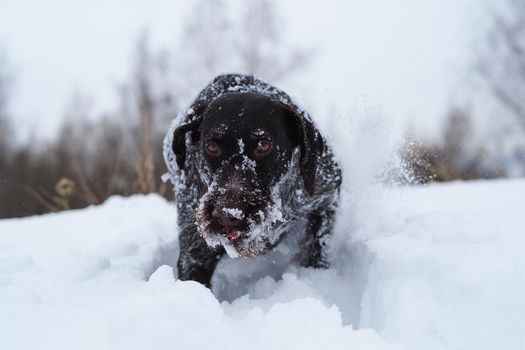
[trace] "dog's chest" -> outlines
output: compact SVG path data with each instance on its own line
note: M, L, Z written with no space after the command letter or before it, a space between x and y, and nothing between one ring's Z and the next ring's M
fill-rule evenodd
M264 283L263 278L271 278L275 280L279 280L284 272L292 266L296 266L296 259L301 249L301 244L305 227L304 223L299 223L294 228L292 232L288 232L285 237L273 250L262 256L254 258L234 258L224 255L219 262L212 278L212 290L214 295L220 300L231 301L246 294L253 295L254 286L259 283Z

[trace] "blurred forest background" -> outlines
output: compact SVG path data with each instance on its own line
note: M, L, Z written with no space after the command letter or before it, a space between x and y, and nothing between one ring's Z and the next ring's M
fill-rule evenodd
M242 16L229 17L223 2L216 0L197 0L192 10L194 15L185 17L183 34L178 47L160 50L152 49L147 30L136 40L131 71L115 90L121 104L115 110L92 118L89 97L73 92L73 97L65 103L64 122L54 140L43 140L34 135L22 143L13 140L15 124L10 115L9 101L16 76L11 69L8 52L0 52L0 218L18 217L77 208L101 203L110 196L156 192L171 200L173 195L170 185L160 182L161 175L166 171L162 155L162 142L170 122L185 105L202 84L216 75L224 62L233 63L237 71L249 72L277 85L286 77L304 72L315 58L315 48L298 46L286 41L282 33L282 20L272 0L255 0L243 3ZM469 76L480 81L490 93L490 97L502 111L493 120L505 119L482 135L476 128L475 119L467 105L455 104L450 106L438 140L424 140L413 131L408 131L405 143L400 146L399 151L407 167L413 171L418 183L523 176L525 172L525 1L507 0L509 11L492 11L490 30L479 34L483 44L479 51L474 53Z

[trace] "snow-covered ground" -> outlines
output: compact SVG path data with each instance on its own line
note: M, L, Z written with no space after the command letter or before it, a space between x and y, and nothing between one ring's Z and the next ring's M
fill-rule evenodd
M395 188L371 186L362 195L345 191L336 232L333 269L313 270L291 267L279 278L266 277L232 286L231 291L215 290L217 297L198 283L175 281L171 265L177 256L176 211L173 205L154 195L125 198L114 197L100 207L30 218L0 220L0 349L315 349L525 349L525 180L513 180ZM226 282L216 275L217 284Z

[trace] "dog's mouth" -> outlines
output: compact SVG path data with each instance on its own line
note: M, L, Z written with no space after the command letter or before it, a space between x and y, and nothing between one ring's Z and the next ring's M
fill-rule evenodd
M230 241L239 240L248 235L250 228L250 226L247 219L233 226L225 226L221 224L214 219L209 217L210 216L205 216L205 222L207 222L206 229L205 229L209 234L214 235L220 237L225 237Z
M222 233L222 235L230 240L234 240L239 238L244 233L240 231L226 230L226 231Z
M200 210L197 211L196 219L197 227L200 235L205 239L209 246L223 246L231 257L253 257L265 254L275 243L279 237L278 233L273 230L274 225L284 220L280 211L275 205L259 205L254 210L244 211L239 216L240 220L230 225L219 222L222 220L213 217L212 212L212 201L202 200Z

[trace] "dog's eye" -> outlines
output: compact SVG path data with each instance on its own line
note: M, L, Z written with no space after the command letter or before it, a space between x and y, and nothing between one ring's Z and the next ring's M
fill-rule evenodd
M272 145L270 141L268 140L260 140L255 151L255 155L258 156L266 155L267 154L271 151L272 147Z
M208 155L216 157L220 155L221 153L220 147L219 146L216 142L212 141L211 141L206 144L206 151Z

